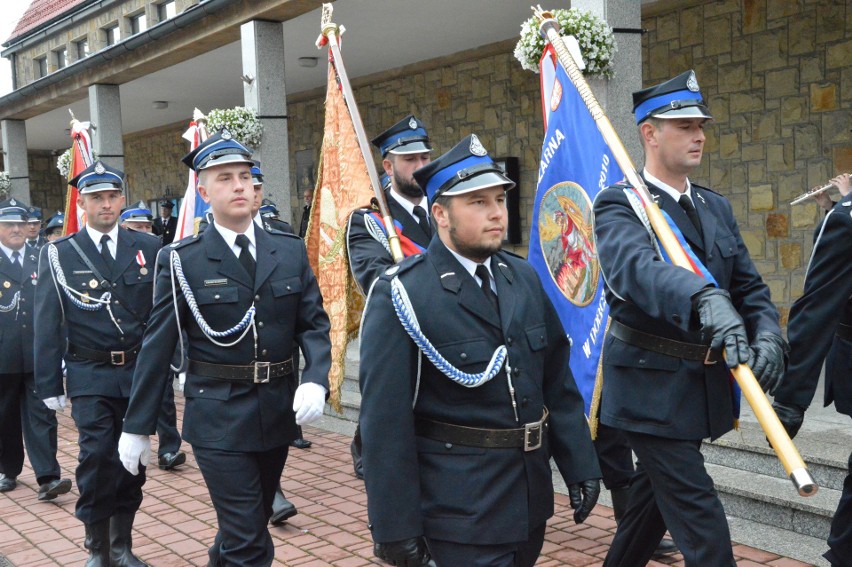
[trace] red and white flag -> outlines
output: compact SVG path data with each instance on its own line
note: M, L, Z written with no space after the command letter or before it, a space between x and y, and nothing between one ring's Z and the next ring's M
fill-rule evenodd
M72 139L71 154L71 164L68 175L69 182L92 164L94 160L89 132L90 123L71 119L71 135ZM79 231L85 224L85 213L76 206L79 195L77 188L69 184L66 200L65 211L65 221L63 229L63 235L73 234Z
M186 192L179 209L176 233L174 239L176 241L196 233L198 225L208 207L197 192L197 176L195 171L190 168ZM208 136L205 124L206 117L196 108L188 129L182 137L190 143L190 151L195 150Z

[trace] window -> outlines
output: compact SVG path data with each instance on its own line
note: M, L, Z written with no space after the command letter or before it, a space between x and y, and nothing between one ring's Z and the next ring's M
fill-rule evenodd
M121 38L120 30L118 24L111 25L113 26L103 28L105 36L106 45L109 46L113 45L119 42Z
M157 5L157 11L158 21L162 22L168 19L175 17L176 13L176 6L174 0L167 0Z
M34 70L36 78L41 78L47 75L47 57L42 57L34 59Z
M89 47L87 39L84 38L75 42L77 59L83 59L89 55Z
M145 12L131 16L130 19L131 34L137 34L147 29L147 20Z
M67 60L67 49L63 47L55 51L54 52L56 67L57 69L61 69L67 66L68 61Z

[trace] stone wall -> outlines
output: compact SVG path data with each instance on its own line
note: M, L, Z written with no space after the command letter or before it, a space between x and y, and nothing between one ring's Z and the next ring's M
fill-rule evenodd
M643 79L645 85L653 85L692 67L716 120L707 130L706 152L701 168L692 177L698 184L707 184L730 199L748 247L782 312L784 325L792 302L802 293L805 266L812 247L813 229L823 215L813 202L792 206L788 202L811 186L823 185L838 172L852 172L852 68L849 55L852 51L852 30L849 25L852 9L845 0L723 0L701 3L671 3L674 7L643 15Z

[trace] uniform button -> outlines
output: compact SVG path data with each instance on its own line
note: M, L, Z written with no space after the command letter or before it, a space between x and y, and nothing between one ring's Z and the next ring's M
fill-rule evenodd
M220 300L220 296L219 294L215 294L214 297L214 299L218 300L219 298Z
M267 355L268 352L267 349L263 349L261 353L263 355Z
M513 338L508 336L506 341L509 346L511 346L513 343Z
M640 358L638 362L640 365L644 365L646 364L646 360L644 358Z
M448 450L453 448L453 444L451 443L446 443L445 446L446 450L447 448Z
M711 254L710 253L707 257L708 260L712 260L713 259L713 255Z
M513 370L513 372L516 376L520 375L521 371L521 369L517 367L516 366Z
M264 323L262 322L258 322L258 326L259 328L263 328L264 327Z
M114 301L113 302L114 305L118 305L120 303L116 300Z
M120 319L121 318L117 319L116 320L117 323L121 323L123 321Z
M540 335L540 340L543 341L545 340L545 336L544 335Z
M26 329L24 328L27 328L26 324L24 324L23 323L22 328Z
M468 356L467 354L463 352L460 355L461 360L467 360Z
M118 287L117 286L117 283L113 283L112 286L114 288Z
M121 342L124 342L125 341L125 337L123 336L121 336L120 339Z
M260 300L260 296L258 295L257 294L254 298L255 301L259 301Z
M524 407L528 406L529 402L529 398L528 397L524 397L522 401L522 406Z
M291 291L291 286L289 285L287 285L287 290L290 291Z
M672 317L673 320L679 323L679 322L683 321L682 320L681 316L677 314L673 314Z
M204 389L200 389L199 392L200 393L204 393Z

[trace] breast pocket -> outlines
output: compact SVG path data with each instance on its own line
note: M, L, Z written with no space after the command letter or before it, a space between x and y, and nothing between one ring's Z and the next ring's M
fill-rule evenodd
M232 321L236 317L242 317L243 313L236 313L235 309L235 305L239 300L239 289L235 286L217 286L213 287L201 288L194 291L195 300L200 309L203 316L211 324L215 321L223 323Z
M300 276L295 276L270 282L274 299L276 316L279 321L288 321L292 320L292 314L298 310L302 287Z
M148 283L149 284L153 282L153 269L145 268L145 273L143 274L139 265L132 267L123 275L123 280L125 285L131 285Z
M437 345L436 347L440 354L455 367L466 372L473 373L481 372L494 353L494 348L491 348L488 341L480 338L471 340L459 341Z
M724 258L730 258L734 256L738 253L738 249L736 237L732 235L728 235L716 239L716 247L718 248L720 255Z

